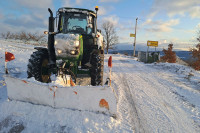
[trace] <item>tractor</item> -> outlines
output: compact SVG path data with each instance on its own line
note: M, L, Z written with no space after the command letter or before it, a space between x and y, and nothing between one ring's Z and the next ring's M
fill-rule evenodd
M53 13L49 7L48 10L50 14L48 31L43 32L48 35L48 47L35 47L36 51L32 54L29 60L27 67L27 72L28 78L34 77L38 81L45 83L49 83L53 80L50 78L54 75L59 76L65 79L66 75L70 75L70 79L71 78L75 84L78 78L87 75L91 80L91 85L94 86L103 85L104 48L104 42L103 37L101 34L101 30L97 29L97 17L98 7L95 7L95 12L91 10L78 8L72 8L64 7L58 9L54 18Z
M13 77L9 75L4 76L7 87L8 99L27 102L39 105L49 106L55 108L65 108L73 110L86 111L91 111L97 113L107 114L115 117L117 113L117 100L114 89L110 86L103 83L104 55L104 48L103 37L100 30L97 29L97 15L98 7L95 8L96 12L86 9L63 7L65 8L59 8L54 18L50 7L48 10L50 14L49 21L49 30L44 32L48 35L48 47L35 47L35 50L30 57L27 67L27 72L28 78L32 78L43 83L32 82L32 79L22 79ZM89 83L85 85L86 80ZM81 84L81 82L85 84Z

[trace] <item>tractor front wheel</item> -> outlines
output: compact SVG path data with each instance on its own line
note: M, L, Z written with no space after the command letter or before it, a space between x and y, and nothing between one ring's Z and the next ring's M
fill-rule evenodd
M103 65L104 62L103 57L104 59L103 54L97 53L93 53L91 57L91 59L90 63L92 66L90 70L91 78L91 85L95 86L102 85L103 81L103 67L104 63Z
M29 62L27 66L27 72L28 78L34 77L35 79L36 80L42 82L47 83L51 81L50 79L50 75L48 71L48 66L49 58L47 49L40 49L42 50L34 51L29 60Z

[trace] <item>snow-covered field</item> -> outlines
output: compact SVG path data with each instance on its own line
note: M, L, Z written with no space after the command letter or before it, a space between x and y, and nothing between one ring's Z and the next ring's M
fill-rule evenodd
M146 64L139 62L131 57L120 55L113 55L112 86L116 91L118 96L117 111L117 117L116 119L107 115L92 112L67 109L55 109L51 107L16 101L7 101L7 88L3 78L4 72L4 55L5 51L13 53L16 59L8 63L8 68L11 76L22 78L26 78L26 68L30 54L34 51L33 46L4 41L0 40L0 132L48 132L67 132L71 133L82 132L120 132L157 132L161 133L166 132L189 133L196 133L200 132L200 72L195 71L189 67L176 64L161 63L157 64ZM110 55L105 55L105 68L104 77L108 76L108 71L107 62Z

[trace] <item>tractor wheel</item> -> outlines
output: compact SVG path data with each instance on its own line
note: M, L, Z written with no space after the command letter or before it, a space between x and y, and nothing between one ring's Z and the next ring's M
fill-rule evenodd
M103 66L104 58L102 53L102 55L97 53L93 53L91 57L91 64L92 66L90 70L91 78L91 85L95 86L102 85L103 81Z
M27 66L28 68L27 67L27 72L28 78L34 77L35 79L36 80L42 82L47 83L51 81L50 78L50 74L48 72L48 64L49 60L48 53L47 49L43 49L38 51L37 51L32 54L29 60L29 62Z

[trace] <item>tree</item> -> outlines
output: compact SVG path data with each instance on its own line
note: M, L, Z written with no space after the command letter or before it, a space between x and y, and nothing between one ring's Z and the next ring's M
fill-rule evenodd
M194 69L196 70L200 70L200 43L196 45L196 48L192 48L190 51L192 52L192 57L195 59L193 63L192 61L192 64L191 64ZM199 41L200 41L200 38L196 39Z
M176 54L173 50L172 52L173 46L173 44L169 44L168 46L168 50L164 49L163 48L164 56L160 58L162 59L162 60L169 63L176 63Z
M24 31L13 33L12 34L9 30L7 33L1 33L1 37L7 40L8 39L20 40L24 42L25 43L29 42L27 41L32 41L36 42L40 44L41 43L45 43L45 39L44 41L45 37L44 39L45 35L44 34L32 33L28 33Z
M105 39L106 49L108 55L108 49L114 48L113 47L117 42L118 44L118 37L116 33L116 28L115 28L113 23L109 21L105 21L104 23L103 21L102 28L103 29L102 33Z

